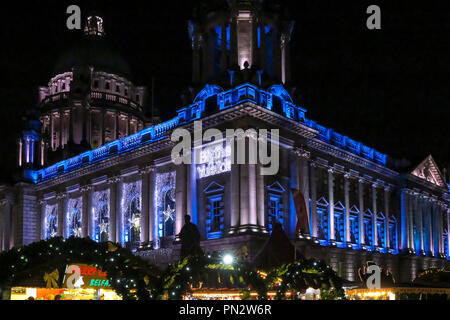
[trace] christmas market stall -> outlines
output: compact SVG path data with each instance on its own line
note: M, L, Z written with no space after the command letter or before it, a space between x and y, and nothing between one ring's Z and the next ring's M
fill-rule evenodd
M264 281L257 272L251 269L249 264L237 259L230 254L225 254L213 253L204 255L188 256L169 266L163 276L161 298L173 300L223 300L262 299L266 298L266 290Z
M450 300L450 271L445 271L444 269L432 268L420 273L412 283L392 283L389 285L382 281L380 289L369 289L365 287L357 289L349 290L346 293L348 299L353 300Z
M7 300L114 300L154 299L157 295L156 288L158 270L140 258L133 255L130 251L110 242L106 243L98 243L88 238L72 238L67 239L57 238L38 242L22 247L16 248L0 254L0 282L1 298Z

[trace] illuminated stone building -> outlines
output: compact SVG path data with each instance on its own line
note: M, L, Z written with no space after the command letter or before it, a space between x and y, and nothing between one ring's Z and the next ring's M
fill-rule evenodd
M249 259L255 256L266 240L274 223L279 221L291 239L305 256L323 258L344 278L357 281L357 269L370 260L391 270L400 281L411 281L420 269L448 265L449 255L450 196L449 188L431 155L410 172L398 172L390 165L391 159L384 154L307 118L307 111L295 103L287 89L290 80L289 45L294 24L270 6L272 1L248 1L226 2L199 10L188 27L193 53L193 83L197 92L184 107L179 108L175 117L159 124L147 125L142 110L145 89L131 84L125 62L100 45L104 33L101 18L92 16L87 24L83 59L78 55L64 56L48 86L40 89L40 123L31 122L19 143L19 163L24 170L24 181L12 186L1 186L0 245L2 250L55 236L73 236L90 237L98 241L115 241L137 250L137 254L159 263L164 263L178 258L178 246L174 241L182 226L184 214L189 214L200 229L205 251L229 251L239 255L246 251ZM175 165L170 156L175 143L171 139L172 130L182 128L192 131L196 120L202 120L203 131L213 127L223 131L230 128L255 129L280 129L279 137L270 136L269 141L279 140L280 166L277 175L260 175L261 164L233 164L222 140L204 147L200 163ZM306 198L310 232L296 236L297 215L292 194L293 189L299 189ZM47 157L54 151L63 159L47 165ZM250 134L246 139L247 148L254 137Z

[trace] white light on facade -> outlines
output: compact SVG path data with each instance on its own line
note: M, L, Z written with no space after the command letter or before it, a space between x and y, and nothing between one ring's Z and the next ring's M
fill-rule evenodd
M226 265L231 265L233 263L234 259L232 255L228 254L226 254L223 258L223 263Z

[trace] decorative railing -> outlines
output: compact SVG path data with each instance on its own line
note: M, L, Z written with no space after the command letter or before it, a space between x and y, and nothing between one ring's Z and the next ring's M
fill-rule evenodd
M305 118L306 110L294 104L284 89L279 86L275 86L267 91L250 84L245 84L227 91L218 92L212 89L210 95L204 94L201 99L196 99L195 103L178 111L178 115L170 120L142 130L137 133L109 143L101 147L35 172L31 175L36 183L45 180L50 179L59 174L78 169L83 166L91 164L111 156L122 153L161 139L169 132L180 125L192 122L201 118L204 114L205 108L215 101L217 110L225 110L245 101L249 101L269 110L275 109L287 118L301 123L319 132L318 139L383 165L386 165L387 155L381 153L334 131L318 124L314 121ZM91 92L91 99L103 99L131 105L133 102L120 96L98 92ZM275 97L278 103L275 107Z
M96 91L90 92L90 98L96 100L106 100L104 101L119 103L130 107L133 109L141 109L141 107L135 102L127 98L122 96L109 93L100 92ZM69 96L69 92L61 92L53 95L48 96L41 101L42 104L46 104L59 101L67 100Z
M32 177L33 182L38 183L55 177L61 174L76 170L84 166L92 164L114 155L120 154L139 147L151 142L153 142L165 137L167 133L177 127L179 123L178 117L173 119L145 129L135 134L116 140L96 149L85 152L77 156L57 163L47 168L29 173L29 177Z

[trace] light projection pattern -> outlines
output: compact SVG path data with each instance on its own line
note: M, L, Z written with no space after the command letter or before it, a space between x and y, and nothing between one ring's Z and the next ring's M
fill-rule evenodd
M176 173L175 171L172 172L156 174L155 200L155 207L157 214L156 220L158 238L165 237L174 236L175 232L175 193L176 177Z
M110 208L109 204L110 198L110 190L106 188L106 190L94 192L93 197L93 201L92 214L94 222L94 240L98 242L105 242L109 240L110 216Z
M226 142L226 146L220 145L209 146L205 148L199 152L199 159L197 167L198 178L200 179L211 176L231 171L231 157L232 149L231 144L227 143Z
M140 242L141 228L141 209L142 185L141 181L134 181L136 182L124 183L122 189L121 207L122 211L122 227L123 225L122 239L124 243L138 244Z
M49 239L57 236L58 232L58 206L59 205L56 204L52 205L46 205L45 208L44 230L44 237L45 239Z
M69 199L68 203L67 212L67 237L82 237L82 208L83 204L82 197L74 198Z

